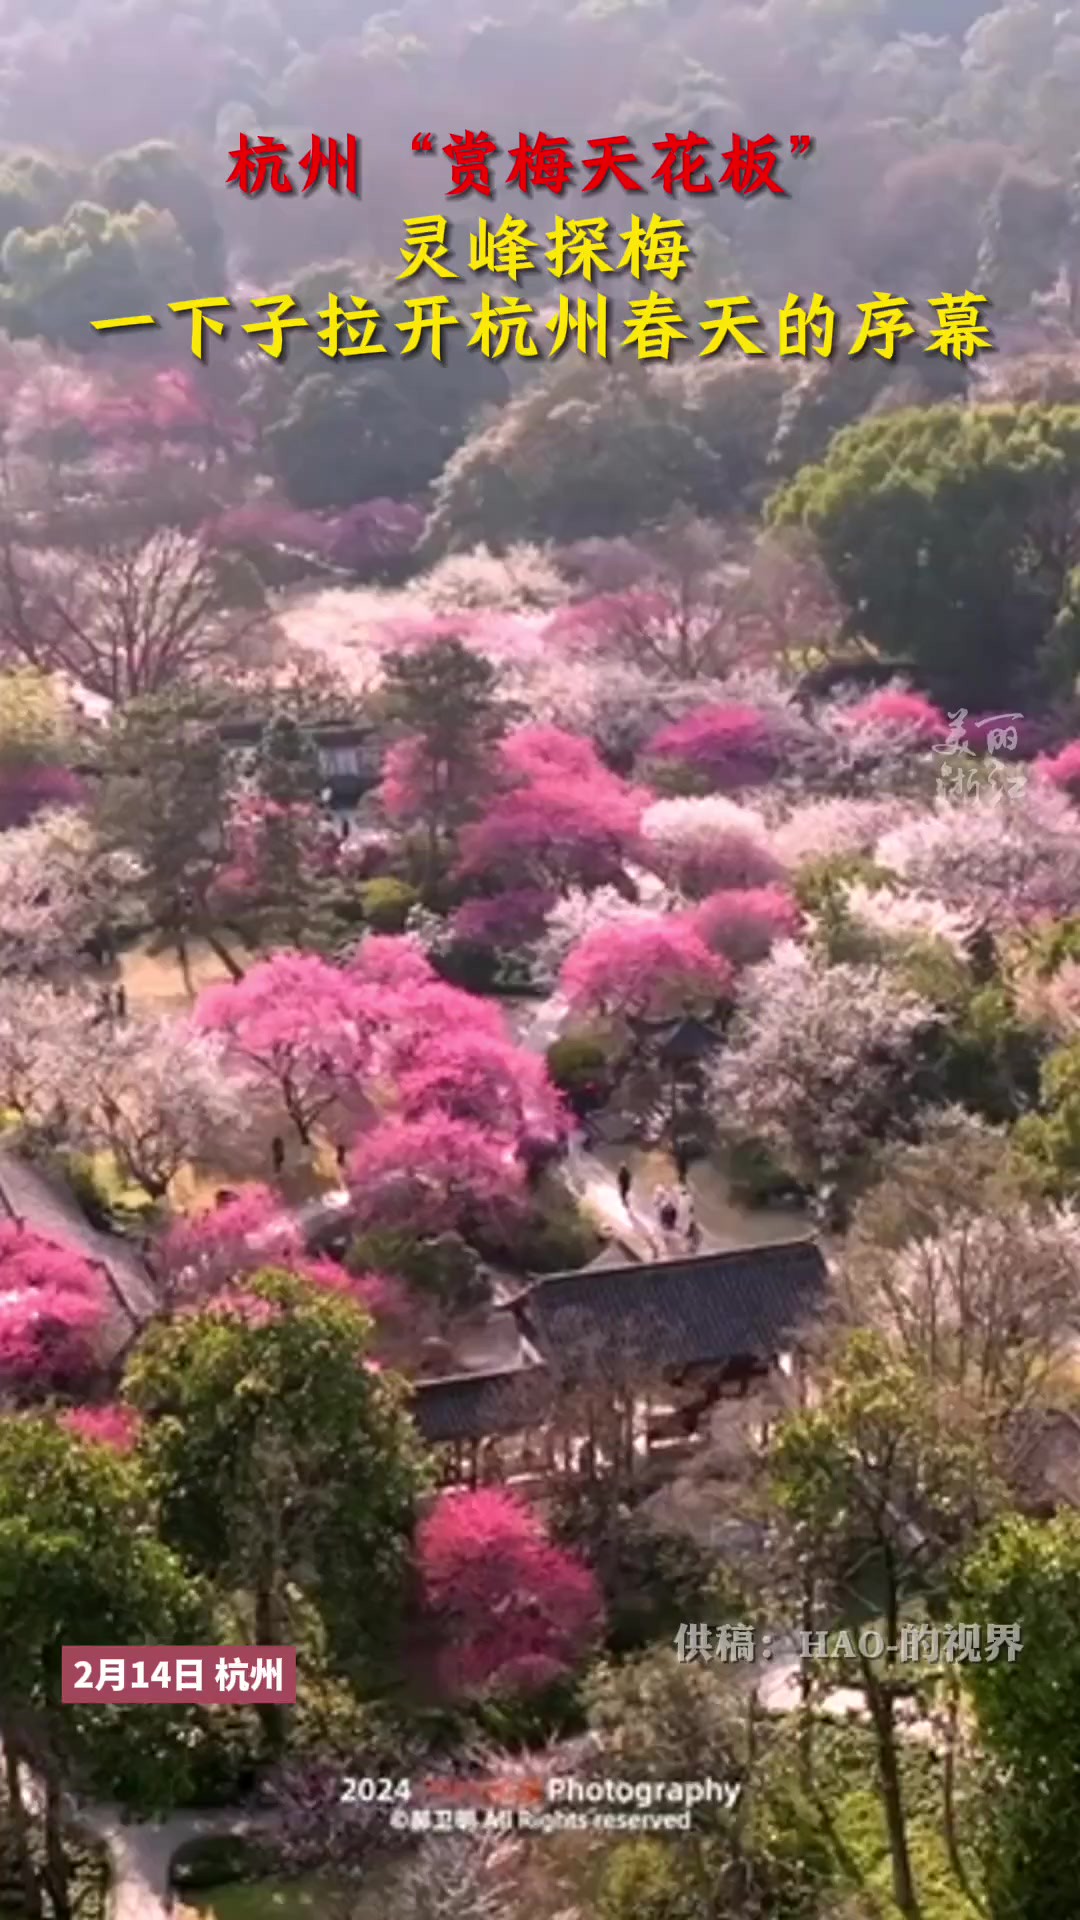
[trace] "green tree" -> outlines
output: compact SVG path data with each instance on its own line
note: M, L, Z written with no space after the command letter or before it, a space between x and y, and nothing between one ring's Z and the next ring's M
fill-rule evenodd
M868 1567L879 1591L885 1654L880 1662L860 1650L852 1662L855 1681L863 1690L874 1733L878 1784L890 1846L894 1900L905 1920L919 1920L919 1901L912 1866L897 1740L896 1705L902 1685L895 1666L902 1611L913 1603L940 1609L953 1565L980 1517L998 1495L975 1427L940 1405L919 1372L873 1334L857 1334L848 1341L823 1379L820 1405L783 1423L769 1455L773 1490L796 1551L832 1621L837 1607L855 1622L864 1603Z
M986 1827L989 1910L993 1920L1071 1920L1077 1909L1075 1827L1080 1759L1080 1518L1070 1512L1045 1523L1009 1516L976 1553L965 1571L963 1591L967 1616L1001 1624L1020 1623L1023 1647L1018 1657L964 1666L963 1675L976 1708L980 1732L997 1767L991 1815Z
M297 302L316 328L334 290L346 310L364 297L382 317L375 343L387 346L387 353L325 362L320 369L299 353L284 366L272 362L262 375L263 438L267 459L290 499L299 507L316 510L346 507L376 497L404 499L424 492L464 440L481 409L503 403L509 391L504 366L465 348L460 327L445 337L443 361L422 350L402 360L397 325L412 318L403 301L424 291L419 284L381 288L351 262L309 269L296 286Z
M621 1663L596 1667L583 1684L590 1725L606 1774L641 1782L712 1777L739 1789L732 1803L699 1806L689 1837L665 1843L678 1877L661 1874L653 1855L613 1853L599 1908L608 1920L764 1920L809 1920L820 1912L817 1896L831 1871L817 1828L789 1792L783 1760L774 1747L764 1719L729 1666L682 1663L663 1646Z
M144 1808L174 1804L187 1775L191 1721L176 1710L61 1706L61 1656L63 1645L204 1644L214 1639L204 1590L185 1573L177 1556L155 1536L151 1504L136 1465L107 1448L84 1441L47 1419L8 1415L0 1420L0 1728L12 1831L22 1879L27 1920L71 1920L73 1910L62 1833L62 1792L72 1785L102 1793L140 1789ZM31 1816L21 1770L29 1764L44 1782L45 1859L39 1869L30 1846Z
M9 233L0 250L5 285L0 289L0 320L15 336L37 336L84 352L93 338L90 326L94 320L155 310L163 287L192 285L195 263L171 213L141 203L130 212L115 214L88 201L80 201L56 224L32 230L18 228Z
M1075 674L1075 660L1052 659L1055 621L1068 599L1071 574L1080 556L1075 508L1080 470L1080 409L1069 407L994 407L907 410L866 421L835 437L821 464L803 469L768 505L771 524L802 526L815 537L834 583L849 610L849 629L862 634L887 655L915 661L923 686L949 704L981 705L1046 696L1051 677Z
M0 240L17 228L33 229L59 219L74 199L83 179L82 168L63 164L54 158L24 149L6 152L0 162Z
M222 946L213 927L208 898L222 855L228 772L215 699L200 689L179 689L141 696L114 714L99 751L101 783L96 802L97 825L105 848L128 853L138 862L140 895L152 925L172 946L187 977L189 940L201 934L211 940L234 976L240 971Z
M415 821L422 827L426 842L425 879L429 888L438 879L444 848L493 783L492 754L510 718L510 709L497 701L497 673L490 663L454 637L446 637L420 649L389 654L384 665L384 697L386 717L401 723L405 736L389 755L383 793L388 809L398 818Z
M1074 1041L1053 1051L1043 1065L1040 1080L1040 1110L1020 1116L1013 1135L1021 1165L1030 1171L1044 1191L1058 1199L1070 1198L1080 1187L1080 1042Z
M661 379L640 368L629 371L584 360L524 389L454 454L436 486L429 540L432 551L466 549L482 541L497 550L526 539L569 541L589 536L620 536L666 520L678 504L707 509L722 493L726 476L721 458L707 445L681 379Z
M111 154L99 163L94 174L94 195L112 213L132 214L141 204L170 214L183 241L190 251L196 276L208 288L220 288L224 278L225 266L223 238L210 191L202 174L193 169L173 143L163 140L151 140Z
M291 715L279 712L271 717L265 726L257 749L254 772L257 788L266 798L281 805L313 803L318 800L323 784L316 747L309 732L305 731Z
M284 1644L293 1639L294 1594L319 1609L333 1654L356 1672L387 1644L402 1601L414 1504L422 1479L418 1442L406 1415L402 1383L363 1364L370 1324L355 1302L282 1272L265 1272L244 1283L243 1297L153 1328L130 1362L124 1391L147 1420L142 1452L160 1503L162 1535L193 1566L236 1594L258 1645ZM263 1712L268 1737L279 1744L285 1731L280 1708Z
M1073 215L1068 188L1058 179L1029 170L1006 171L986 205L976 279L969 280L993 301L995 308L1021 313L1029 306L1034 295L1052 290L1073 250Z

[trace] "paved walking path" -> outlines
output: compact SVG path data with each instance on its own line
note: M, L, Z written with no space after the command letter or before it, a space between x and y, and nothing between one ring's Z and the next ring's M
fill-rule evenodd
M126 1823L118 1809L110 1806L89 1806L79 1809L80 1820L103 1843L108 1852L111 1874L108 1920L175 1920L176 1911L169 1883L170 1863L181 1846L190 1840L226 1833L248 1833L268 1824L270 1816L248 1816L234 1809L179 1813L162 1822Z

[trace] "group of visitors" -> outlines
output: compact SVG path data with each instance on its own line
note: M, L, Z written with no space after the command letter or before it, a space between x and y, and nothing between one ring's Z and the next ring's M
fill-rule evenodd
M679 1154L676 1163L678 1186L673 1192L661 1183L656 1186L652 1197L654 1213L667 1244L677 1234L689 1252L696 1252L700 1245L701 1235L696 1216L693 1199L687 1183L688 1169L684 1155ZM629 1212L630 1199L633 1177L630 1167L625 1162L620 1165L617 1175L618 1188L623 1205Z

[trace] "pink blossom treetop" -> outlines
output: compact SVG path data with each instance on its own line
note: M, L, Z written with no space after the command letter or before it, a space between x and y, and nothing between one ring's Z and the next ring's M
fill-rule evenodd
M407 936L368 934L354 951L348 963L348 972L357 980L370 985L404 989L437 983L438 976L417 941Z
M945 739L948 729L945 714L923 694L896 687L881 688L843 710L841 717L844 724L854 728L876 729L898 735L904 743L914 747L925 747Z
M783 745L771 717L755 709L731 703L701 707L659 730L647 745L646 757L677 762L706 777L716 791L731 791L768 782L780 767Z
M310 1144L313 1127L334 1102L354 1099L370 1057L371 1019L364 1011L363 994L354 977L312 955L286 951L253 967L239 982L207 989L199 998L194 1019L203 1030L222 1035L235 1059L275 1090L304 1145Z
M553 725L529 725L512 730L501 743L499 757L504 774L512 784L529 783L563 777L575 780L615 780L588 739Z
M635 849L638 825L645 798L605 767L590 742L556 726L536 725L514 729L499 744L497 768L500 790L482 817L462 832L460 875L513 889L565 889L572 885L597 886L618 878Z
M1036 773L1074 802L1080 800L1080 740L1073 740L1066 743L1056 755L1042 757L1035 762Z
M728 959L711 951L688 916L661 916L609 925L587 935L568 956L562 969L561 986L573 1011L600 1017L659 1018L695 1009L708 1010L731 996L734 974Z
M398 1097L406 1120L437 1112L473 1124L500 1139L517 1140L527 1135L537 1139L558 1139L567 1125L559 1097L550 1081L542 1058L513 1043L459 1028L449 1029L430 1043L414 1066L403 1071L398 1082Z
M70 1390L84 1380L93 1366L95 1342L104 1325L106 1297L102 1275L79 1254L52 1242L11 1221L0 1222L0 1385L23 1396Z
M371 1071L383 1084L396 1083L399 1075L424 1061L430 1048L440 1044L448 1031L461 1030L499 1042L506 1039L505 1018L497 1005L437 979L398 989L366 989L363 998L365 1014L372 1024Z
M536 1511L500 1490L484 1489L471 1492L443 1492L417 1529L416 1549L423 1608L442 1640L438 1670L445 1691L451 1696L528 1690L574 1670L596 1642L603 1628L604 1610L598 1584L591 1570L571 1553L552 1544Z
M524 1200L524 1173L511 1148L471 1123L435 1111L417 1119L386 1120L359 1139L346 1165L356 1218L361 1226L404 1229L423 1236L455 1230L465 1233L500 1224L516 1212Z
M794 938L799 929L801 917L797 904L785 890L776 886L750 889L730 889L711 894L693 914L693 925L711 951L721 954L736 968L757 964L766 957L777 941Z
M516 890L524 887L566 890L573 886L596 887L618 880L636 849L643 798L607 773L601 778L548 775L501 795L481 819L462 831L460 874L465 878L501 884Z
M106 1446L119 1453L130 1453L137 1442L142 1424L141 1418L135 1410L121 1403L114 1402L98 1406L90 1406L70 1409L60 1416L63 1424L86 1439L96 1444Z
M784 876L783 866L771 847L762 816L720 795L658 801L647 809L642 819L641 830L645 861L664 879L694 895L730 886L742 890L777 884Z
M212 1295L241 1275L269 1266L291 1267L304 1253L304 1238L299 1226L270 1187L250 1182L206 1210L174 1219L158 1243L154 1260L168 1295L197 1300Z
M168 1303L193 1308L237 1289L253 1274L270 1269L286 1271L319 1287L344 1294L363 1306L376 1320L400 1318L404 1308L398 1283L377 1274L355 1276L333 1259L308 1255L300 1223L269 1187L252 1182L236 1190L207 1210L175 1220L160 1239L153 1263Z

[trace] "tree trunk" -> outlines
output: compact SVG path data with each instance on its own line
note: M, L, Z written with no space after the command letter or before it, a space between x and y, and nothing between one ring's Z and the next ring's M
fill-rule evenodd
M183 982L185 993L189 1001L195 1001L195 992L191 972L187 942L185 936L181 933L177 933L174 944L178 963Z
M56 1920L74 1920L70 1894L70 1869L63 1841L62 1798L59 1786L51 1777L45 1783L45 1830L46 1852L45 1880Z
M800 1782L806 1795L812 1795L814 1787L814 1728L813 1705L814 1680L810 1658L800 1660L800 1703L798 1729L798 1761ZM804 1577L801 1598L801 1626L804 1634L808 1635L813 1631L814 1617L814 1586L812 1574L807 1573Z
M15 1856L22 1885L26 1920L42 1920L43 1912L41 1893L30 1850L28 1818L23 1797L18 1750L9 1732L5 1727L3 1739L5 1782Z
M206 938L207 944L228 972L232 981L236 984L245 977L245 970L234 958L218 935L207 931Z
M985 1910L972 1888L960 1853L956 1822L955 1788L956 1784L956 1763L959 1728L959 1712L960 1690L959 1680L953 1669L948 1669L946 1679L947 1690L946 1735L943 1768L943 1829L949 1863L954 1876L966 1899L978 1911Z
M880 1682L869 1659L860 1654L860 1666L874 1730L881 1796L884 1810L891 1857L894 1901L904 1920L922 1920L912 1874L897 1754L893 1696L890 1688Z

